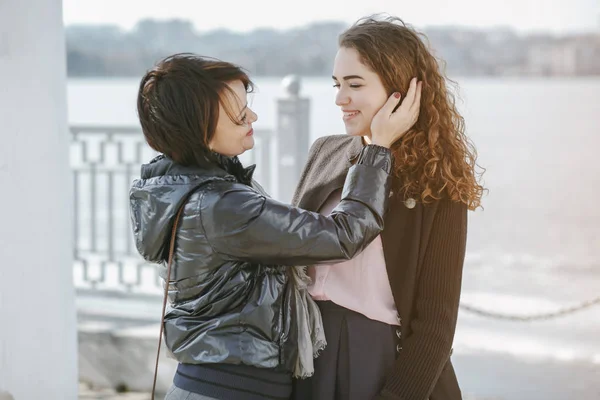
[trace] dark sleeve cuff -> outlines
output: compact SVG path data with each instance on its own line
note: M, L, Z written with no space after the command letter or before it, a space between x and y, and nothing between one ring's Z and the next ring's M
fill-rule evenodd
M386 173L391 174L393 166L393 158L391 152L388 148L382 146L370 144L363 148L360 154L357 163L359 165L366 165L375 167L383 169Z

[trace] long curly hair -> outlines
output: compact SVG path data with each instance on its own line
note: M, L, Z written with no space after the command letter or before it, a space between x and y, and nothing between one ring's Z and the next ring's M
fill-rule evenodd
M399 194L405 198L414 198L424 203L428 203L445 198L464 203L472 210L479 208L484 189L479 180L484 170L477 172L477 151L465 133L465 123L455 104L455 95L448 89L449 84L457 87L456 83L448 79L441 70L441 64L430 51L426 37L396 17L375 15L361 19L339 36L339 46L354 49L359 53L362 62L378 74L388 94L398 91L405 95L411 79L416 76L422 82L421 105L418 121L392 148L395 161L395 173L400 183Z

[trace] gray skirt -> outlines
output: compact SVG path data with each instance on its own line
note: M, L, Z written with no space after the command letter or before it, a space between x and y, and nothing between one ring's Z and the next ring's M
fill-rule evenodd
M374 398L384 385L386 374L394 366L397 352L398 338L396 334L397 327L381 322L372 320L360 314L340 306L330 301L316 301L322 313L327 345L315 362L315 374L310 378L294 381L293 400L362 400Z

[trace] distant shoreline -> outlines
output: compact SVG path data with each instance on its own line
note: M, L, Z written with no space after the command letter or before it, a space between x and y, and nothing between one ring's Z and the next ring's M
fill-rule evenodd
M282 77L289 74L304 76L329 76L337 48L337 37L348 25L340 22L321 22L286 30L261 29L245 33L237 33L225 30L198 32L190 21L182 20L163 21L143 20L133 30L125 31L115 26L70 26L66 28L67 70L69 77L138 77L162 58L176 53L185 52L207 55L241 65L254 76ZM473 29L457 27L428 27L421 30L435 55L440 60L440 68L450 76L487 77L527 77L600 76L600 31L559 36L541 33L523 35L509 29Z

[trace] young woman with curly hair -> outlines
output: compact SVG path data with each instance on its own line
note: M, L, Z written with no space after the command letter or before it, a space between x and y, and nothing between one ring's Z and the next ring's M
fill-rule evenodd
M370 142L370 126L372 118L391 93L398 91L405 95L411 85L421 86L420 114L416 124L390 148L395 160L393 190L381 235L356 257L338 264L310 266L308 271L312 281L309 291L321 309L328 345L315 362L315 374L312 378L295 381L295 399L344 400L395 399L414 400L438 399L455 400L462 396L450 359L458 311L467 233L467 211L478 208L484 188L478 182L476 151L464 132L464 121L456 108L453 94L447 88L448 82L421 34L395 17L370 17L360 20L340 35L332 79L337 90L336 103L342 110L346 134L320 138L313 145L294 198L295 205L326 214L339 202L344 179L362 148Z

